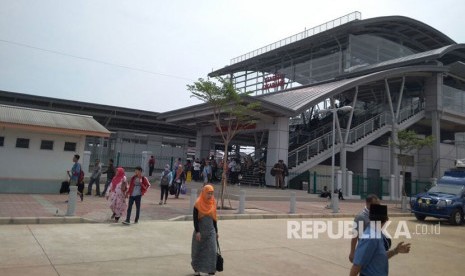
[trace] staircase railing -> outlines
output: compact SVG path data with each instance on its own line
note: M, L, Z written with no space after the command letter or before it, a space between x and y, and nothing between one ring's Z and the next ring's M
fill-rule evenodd
M331 131L289 152L288 157L288 165L290 169L293 168L317 155L322 152L331 148L332 144L332 131ZM351 129L350 128L347 144L351 145L371 133L387 125L390 125L392 121L391 115L387 112L382 112ZM420 105L418 108L414 109L408 106L400 110L399 119L398 123L401 123L424 109L424 105ZM342 129L341 133L344 138L346 131ZM335 145L337 145L339 141L335 140Z

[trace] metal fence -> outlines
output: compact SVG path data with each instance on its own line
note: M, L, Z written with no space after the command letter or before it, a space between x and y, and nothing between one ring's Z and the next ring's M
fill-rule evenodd
M103 164L105 168L108 164L108 160L113 159L115 167L122 167L127 170L131 170L138 166L144 167L142 163L142 153L138 154L118 153L113 154L103 153L97 153L93 152L95 153L91 153L90 162L90 169L92 169L94 164L94 160L99 159ZM155 170L160 170L164 169L165 165L169 164L171 168L174 162L174 158L170 156L156 156Z
M352 182L352 195L360 196L363 200L369 194L375 194L382 199L390 196L390 177L383 177L375 178L365 177L362 175L353 175ZM291 173L290 176L289 189L307 190L308 193L317 194L321 193L325 185L329 190L331 186L331 174L323 174L315 172L306 171L299 173ZM406 190L407 196L412 196L426 191L432 187L432 182L419 180L418 179L410 182L406 182Z
M381 199L390 195L389 191L390 183L390 178L381 178L383 177L375 178L365 177L358 175L353 175L352 184L352 195L359 195L363 200L369 194L375 194Z

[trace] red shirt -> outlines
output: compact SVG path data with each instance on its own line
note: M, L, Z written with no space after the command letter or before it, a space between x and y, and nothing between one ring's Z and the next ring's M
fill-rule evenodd
M151 186L150 183L146 177L142 176L140 177L141 187L141 195L143 196L147 191L150 186ZM131 179L130 184L128 190L126 194L127 195L131 196L134 189L136 176L135 174Z

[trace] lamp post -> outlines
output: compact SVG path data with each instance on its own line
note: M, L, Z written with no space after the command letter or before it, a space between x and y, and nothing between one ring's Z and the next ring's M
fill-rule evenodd
M332 112L333 116L332 131L332 153L331 174L331 191L332 195L331 200L331 205L332 211L333 213L337 213L339 212L339 208L338 206L339 202L338 197L338 191L336 191L335 184L335 129L335 125L337 113L340 110L345 112L353 110L352 106L343 106L343 107L331 109L326 110L326 112Z

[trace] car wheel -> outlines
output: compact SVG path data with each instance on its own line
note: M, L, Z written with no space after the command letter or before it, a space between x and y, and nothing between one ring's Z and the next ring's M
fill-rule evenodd
M449 220L451 224L456 225L461 225L463 222L463 214L460 210L456 209L451 213L451 216Z
M420 221L424 221L426 217L425 215L417 214L415 214L416 219Z

